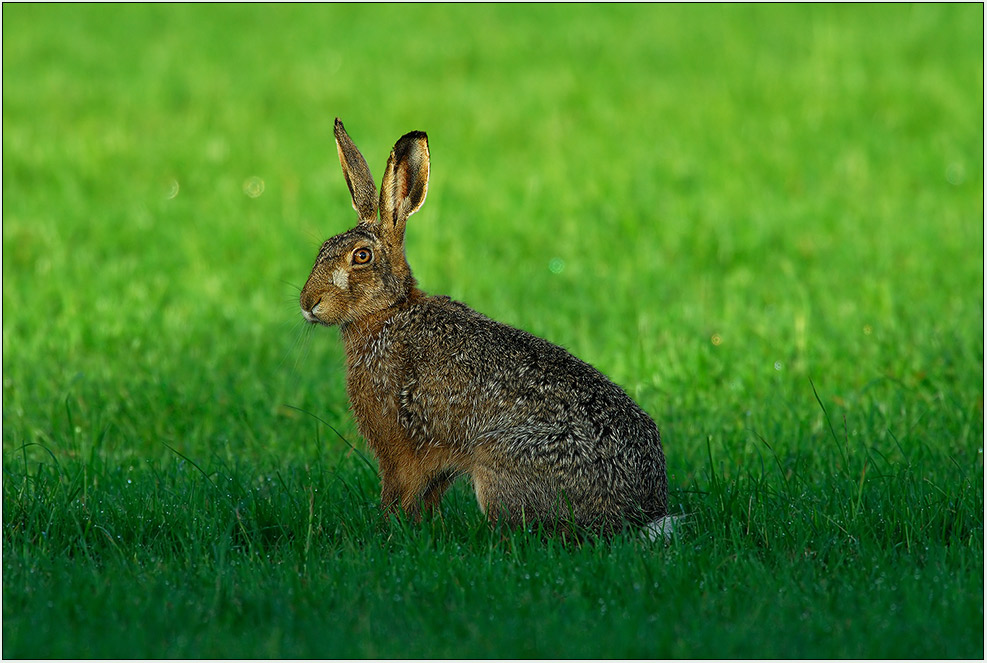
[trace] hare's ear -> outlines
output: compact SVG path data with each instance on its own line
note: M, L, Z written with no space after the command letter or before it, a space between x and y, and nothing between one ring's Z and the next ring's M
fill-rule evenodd
M397 231L399 236L403 236L404 227L408 217L420 208L426 197L429 173L429 155L427 135L420 131L413 131L402 136L397 142L391 152L383 178L380 196L381 219L386 229Z
M369 168L364 158L346 132L342 122L336 117L334 131L339 159L345 179L351 195L353 207L358 213L360 221L364 223L376 223L378 214L378 201L375 184Z

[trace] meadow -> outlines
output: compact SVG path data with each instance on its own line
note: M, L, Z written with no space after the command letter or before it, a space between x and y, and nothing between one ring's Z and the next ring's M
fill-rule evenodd
M983 5L444 5L3 5L3 190L2 651L4 658L726 658L984 658L984 336ZM333 117L341 117L378 179L393 141L413 128L428 131L432 162L428 200L408 225L408 257L421 286L562 345L621 384L659 424L667 457L672 511L687 518L668 546L633 535L580 543L489 529L465 480L452 487L440 514L419 524L379 517L376 468L348 413L339 332L304 325L296 300L322 241L355 223L332 138Z

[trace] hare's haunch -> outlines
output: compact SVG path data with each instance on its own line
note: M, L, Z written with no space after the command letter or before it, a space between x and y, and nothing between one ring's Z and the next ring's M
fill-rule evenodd
M368 165L337 118L335 132L339 159L360 223L324 243L299 299L307 322L340 326L346 350L348 396L360 431L379 460L384 509L402 509L413 516L436 506L452 481L463 473L470 477L480 506L490 519L517 525L539 523L551 529L585 528L609 534L626 524L647 525L667 516L667 487L664 457L657 426L639 406L603 374L552 343L486 317L459 302L418 290L405 256L404 239L407 218L421 207L428 191L429 157L427 134L415 131L402 136L392 149L378 194Z

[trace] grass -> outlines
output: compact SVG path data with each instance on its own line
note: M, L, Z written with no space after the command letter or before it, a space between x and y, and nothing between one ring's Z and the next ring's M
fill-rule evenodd
M3 16L3 657L406 657L983 658L983 6L140 6L4 5ZM433 162L429 200L409 225L409 257L421 285L566 346L622 384L657 421L664 439L674 510L690 517L672 546L654 546L632 537L578 545L488 530L466 483L454 486L439 517L417 526L378 516L376 473L347 411L337 333L302 327L296 299L321 240L354 222L331 142L332 116L341 116L378 178L393 140L411 128L428 130Z

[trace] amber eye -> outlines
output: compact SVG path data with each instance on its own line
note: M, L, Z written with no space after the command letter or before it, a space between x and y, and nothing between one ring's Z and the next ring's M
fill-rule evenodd
M354 264L365 264L370 262L373 256L371 250L368 248L361 248L354 251L353 256L353 260Z

